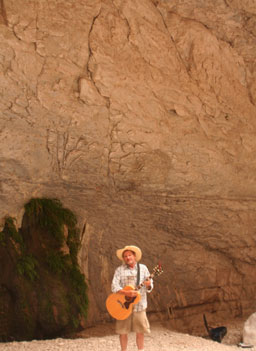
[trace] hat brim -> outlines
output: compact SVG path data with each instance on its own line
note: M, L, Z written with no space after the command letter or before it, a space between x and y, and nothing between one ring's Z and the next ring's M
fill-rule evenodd
M136 246L132 246L132 245L130 246L125 246L124 248L120 249L119 248L116 252L117 257L122 261L124 261L123 257L123 253L126 251L133 251L135 254L136 260L137 262L141 260L142 254L141 249Z

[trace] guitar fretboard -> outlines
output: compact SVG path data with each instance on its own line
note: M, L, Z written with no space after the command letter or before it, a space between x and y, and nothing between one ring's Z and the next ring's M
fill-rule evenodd
M156 266L153 270L153 271L150 275L146 280L146 281L153 278L155 276L157 276L163 273L163 270L161 265ZM137 286L135 290L139 290L141 288L145 285L145 281L142 282L142 283Z

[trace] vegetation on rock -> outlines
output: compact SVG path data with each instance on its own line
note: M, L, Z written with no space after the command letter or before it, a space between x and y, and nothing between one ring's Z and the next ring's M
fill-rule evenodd
M0 341L13 340L26 340L58 337L76 330L83 325L87 315L88 300L87 296L85 278L80 271L77 260L77 255L80 243L79 232L75 215L68 209L64 208L58 199L36 198L30 200L25 206L25 211L21 228L17 231L14 218L6 217L3 230L0 234L0 261L2 273L0 279Z

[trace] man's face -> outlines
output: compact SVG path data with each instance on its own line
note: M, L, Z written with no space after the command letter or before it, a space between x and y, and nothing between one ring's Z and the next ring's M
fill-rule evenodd
M124 252L123 256L124 262L128 265L133 267L136 263L136 258L135 254L131 251L128 250Z

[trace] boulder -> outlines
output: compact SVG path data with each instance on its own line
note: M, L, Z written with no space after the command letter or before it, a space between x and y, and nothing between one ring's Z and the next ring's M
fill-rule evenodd
M243 334L243 341L245 344L254 345L256 346L256 311L255 313L251 314L249 318L246 321L244 325Z

